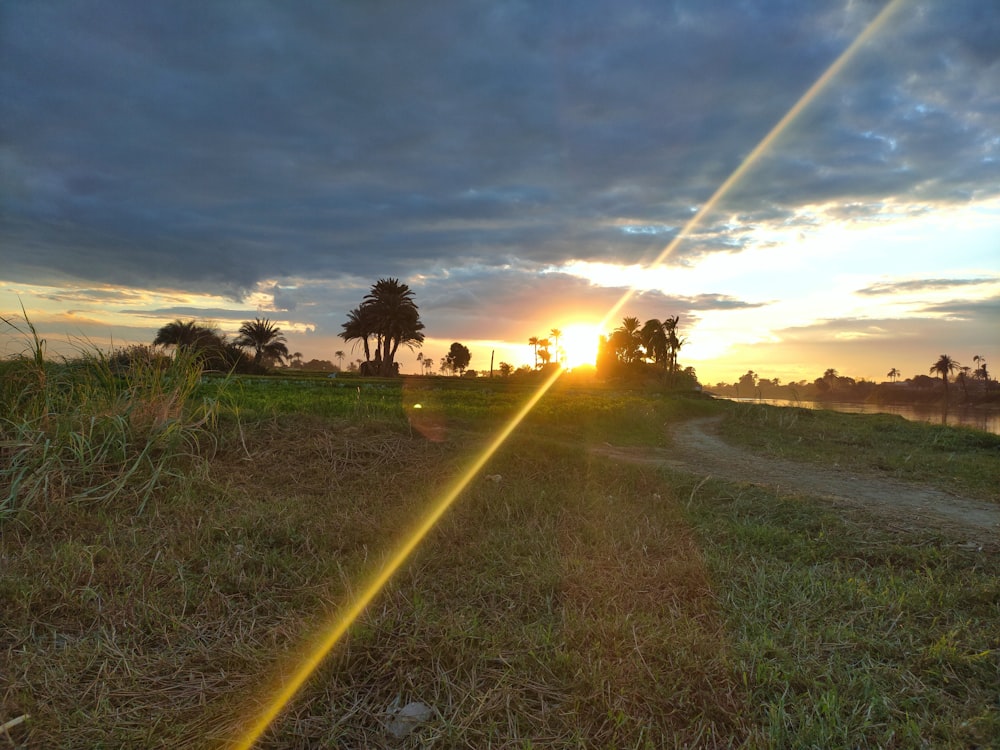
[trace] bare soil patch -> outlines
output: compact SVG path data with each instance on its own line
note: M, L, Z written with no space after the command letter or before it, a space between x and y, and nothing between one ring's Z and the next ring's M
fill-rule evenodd
M718 417L687 420L672 427L670 431L671 447L658 449L617 447L607 444L592 449L598 454L625 461L663 465L679 471L736 482L765 486L783 494L802 495L820 499L840 508L859 510L877 516L889 527L904 530L931 530L945 534L961 543L976 547L1000 545L1000 506L953 494L921 484L901 482L851 471L759 456L723 441L717 434Z

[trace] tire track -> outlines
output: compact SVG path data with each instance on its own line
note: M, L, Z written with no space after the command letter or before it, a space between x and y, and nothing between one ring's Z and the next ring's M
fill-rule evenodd
M856 472L816 466L811 464L758 456L723 441L717 434L718 417L688 420L671 427L672 446L665 449L628 448L605 445L593 449L595 453L619 460L659 465L704 477L713 477L732 482L764 486L783 495L804 495L822 500L835 506L862 510L889 521L894 528L939 531L972 547L1000 545L1000 506L946 492L921 484L904 482Z

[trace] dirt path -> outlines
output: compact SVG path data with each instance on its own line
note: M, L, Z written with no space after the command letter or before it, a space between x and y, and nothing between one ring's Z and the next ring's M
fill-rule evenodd
M595 448L596 453L621 460L662 465L685 472L732 481L766 486L784 494L802 494L822 499L836 506L858 509L884 518L891 527L909 530L930 529L944 533L969 546L1000 546L1000 506L982 501L961 497L920 484L900 482L865 474L815 466L811 464L761 457L722 441L716 433L717 417L685 421L673 428L674 445L668 449L625 448L606 445Z

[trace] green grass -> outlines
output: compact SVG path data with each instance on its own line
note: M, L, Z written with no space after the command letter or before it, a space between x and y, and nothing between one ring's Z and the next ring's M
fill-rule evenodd
M1000 565L991 553L962 547L932 533L896 534L841 516L803 499L780 499L761 489L705 484L689 504L734 645L734 668L749 690L762 747L983 747L1000 735L1000 708L995 701L1000 649L996 622L1000 621Z
M666 424L727 408L697 399L556 387L492 459L261 740L261 747L831 747L987 747L1000 732L997 698L1000 563L992 552L960 547L941 535L887 530L805 498L779 498L762 489L713 481L651 465L628 465L593 456L588 445L663 445ZM303 647L361 586L526 396L524 389L429 379L382 389L314 383L236 384L198 472L159 483L142 512L135 502L43 504L0 523L0 675L0 723L28 714L10 733L14 742L32 747L225 747L235 738ZM388 740L385 729L392 707L422 700L433 716L405 740ZM218 395L207 382L195 399ZM766 439L780 451L780 429Z
M728 418L722 424L723 435L729 440L766 455L879 473L889 477L926 483L940 489L1000 503L1000 436L970 428L945 426L908 421L899 416L846 414L832 411L777 407L763 404L739 404L727 409Z
M138 357L124 364L99 352L84 350L75 360L49 361L44 356L45 344L29 321L0 320L25 336L25 351L17 356L0 363L0 519L11 514L56 512L52 506L70 503L106 503L122 498L142 508L167 476L188 466L215 439L212 429L218 406L218 399L194 398L201 373L193 357Z

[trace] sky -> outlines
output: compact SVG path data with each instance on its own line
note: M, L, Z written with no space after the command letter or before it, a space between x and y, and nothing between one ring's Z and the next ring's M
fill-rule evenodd
M827 369L880 381L894 367L907 377L926 372L942 352L969 366L976 354L1000 365L1000 5L994 0L712 0L437 1L171 2L11 0L0 4L0 315L12 320L24 308L53 352L151 342L158 327L175 319L198 319L232 335L243 321L264 316L283 328L290 350L309 358L362 357L336 334L377 278L395 277L412 287L426 329L425 356L441 359L455 340L471 348L473 369L533 362L528 339L561 328L570 365L585 360L598 332L609 332L624 318L680 317L681 366L694 366L702 383L731 382L748 370L787 381L818 378ZM0 356L20 352L24 339L0 332ZM843 63L805 101L800 100L838 59ZM416 351L402 355L403 371L416 372ZM867 28L869 34L846 59L840 57ZM774 130L799 102L798 114Z

